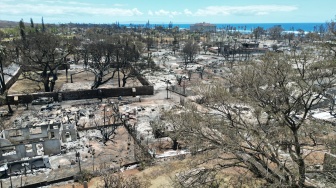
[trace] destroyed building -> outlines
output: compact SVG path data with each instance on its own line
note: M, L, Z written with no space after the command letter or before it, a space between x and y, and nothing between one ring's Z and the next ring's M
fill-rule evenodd
M36 126L29 126L22 128L3 130L0 134L0 176L6 176L10 175L14 173L20 173L35 169L40 168L49 168L50 166L49 161L47 156L52 155L61 154L61 144L77 140L77 135L76 126L72 124L65 124L55 123L53 124L48 124Z

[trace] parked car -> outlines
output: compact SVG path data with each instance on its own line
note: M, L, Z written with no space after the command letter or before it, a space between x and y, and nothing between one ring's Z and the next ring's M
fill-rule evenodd
M51 111L49 110L57 109L55 110L61 109L61 105L58 103L51 103L53 104L49 104L41 106L41 111L47 110Z
M40 105L53 103L54 101L52 97L41 97L32 101L32 105Z

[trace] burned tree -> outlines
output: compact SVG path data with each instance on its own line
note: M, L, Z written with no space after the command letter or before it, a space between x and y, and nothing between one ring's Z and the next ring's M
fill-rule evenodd
M1 95L0 96L0 103L6 104L8 108L8 115L10 115L14 112L13 111L10 104L8 97L8 90L7 90Z
M168 136L169 137L172 139L172 148L173 150L177 150L179 147L179 141L183 136L183 135L180 131L179 133L180 124L168 123L165 121L164 121L167 115L168 116L172 117L175 115L171 113L167 113L157 119L154 120L150 122L150 125L152 129L152 132L155 138L160 138Z
M53 91L56 82L58 78L57 73L58 69L63 65L64 65L66 57L69 55L69 45L66 40L60 37L46 32L41 33L37 33L33 32L35 33L30 33L20 40L16 41L16 45L18 50L20 59L19 63L23 72L24 78L38 83L42 83L44 87L44 91L47 92Z
M94 73L95 77L95 81L92 87L94 89L107 82L114 78L116 72L117 74L118 86L121 87L121 81L123 82L122 86L125 87L128 78L133 77L136 75L131 64L132 62L136 62L140 56L140 49L141 45L135 41L131 41L131 39L126 37L122 40L124 38L118 37L113 37L105 36L104 38L99 40L90 42L87 44L83 45L82 54L84 61L87 65L90 72ZM129 45L130 42L133 45Z
M144 180L140 180L138 177L132 176L126 177L119 173L105 173L102 177L103 182L103 186L101 187L108 188L143 188L148 186Z
M252 33L256 41L257 40L264 34L265 34L265 31L263 27L258 26L258 27L253 29Z
M113 103L111 104L104 104L101 106L103 111L103 125L101 125L101 117L100 119L96 119L94 122L96 126L97 130L99 130L102 136L102 140L105 146L108 141L113 141L114 136L115 136L118 123L121 123L121 119L119 109L119 107L117 103Z
M3 101L6 105L7 103L8 109L8 111L11 115L13 112L13 111L9 103L8 98L8 91L6 91L7 89L5 77L6 74L9 75L6 73L4 71L4 67L6 64L8 56L8 51L7 53L6 48L0 45L0 97L2 98L1 101ZM1 96L2 94L3 96L3 97ZM1 37L0 39L1 41Z
M16 63L17 61L17 52L15 49L15 45L14 47L13 42L8 42L0 44L0 94L2 94L8 89L6 85L6 77L8 76L12 76L13 73L4 69L7 67L12 63ZM2 38L0 34L0 43L2 39Z
M6 59L6 52L4 47L0 45L0 94L3 94L4 93L6 89L5 78L4 67ZM1 41L1 37L0 39Z
M180 109L179 114L175 108L172 116L167 116L170 122L179 128L177 132L183 135L182 140L188 143L189 147L197 153L201 151L207 151L207 156L201 163L217 164L213 169L220 169L233 167L244 169L265 180L267 186L307 187L306 176L307 156L316 151L324 144L323 135L319 130L323 127L329 129L323 122L315 122L308 119L309 114L316 104L320 103L326 89L332 87L335 82L334 73L336 69L333 59L322 54L318 57L311 56L312 51L303 51L299 54L295 52L290 55L274 53L268 53L257 61L250 61L246 66L232 69L232 74L227 77L231 89L224 88L222 82L208 87L204 86L200 87L199 93L205 98L204 103L208 108L202 111L192 104Z
M211 44L204 42L202 44L202 48L204 52L204 54L208 54L206 53L208 52L210 47L211 47Z
M181 54L181 56L184 61L185 69L187 69L187 65L194 62L196 58L199 51L199 47L197 43L193 41L188 41L183 48Z
M129 39L128 37L124 43L123 43L122 47L122 51L120 54L119 62L117 62L118 64L118 68L122 74L123 75L122 80L122 87L125 87L128 79L132 77L136 77L139 71L137 70L136 69L136 63L134 62L137 62L140 56L140 48L136 45L135 41L131 42L134 44L130 45L129 46L130 41L127 40ZM119 86L120 88L120 84L119 82Z
M281 35L283 30L284 30L281 25L276 25L268 29L268 36L271 37L269 38L273 40L277 40L281 39L282 36Z
M91 42L83 45L82 53L84 61L84 64L87 64L87 70L91 72L95 75L95 79L93 84L91 88L94 89L98 88L101 85L107 82L113 78L109 77L104 79L105 76L112 72L112 68L113 56L113 51L114 45L104 40L100 40L98 41Z
M145 39L146 46L148 53L150 50L150 49L154 44L153 33L151 31L147 31L147 35Z
M139 74L138 73L130 63L125 63L121 69L121 72L123 76L122 79L122 87L125 87L127 82L127 79L134 77L135 77Z

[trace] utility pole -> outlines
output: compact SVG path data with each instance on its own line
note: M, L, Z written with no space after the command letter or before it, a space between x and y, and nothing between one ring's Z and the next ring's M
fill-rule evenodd
M80 158L80 153L78 152L76 152L76 157L79 163L79 169L81 173L81 169Z
M9 165L9 169L10 175L9 173L10 181L10 187L12 188L13 187L12 183L11 172L11 165Z
M172 84L171 83L169 80L165 80L165 81L167 85L166 89L167 91L167 100L169 98L168 95L169 90L168 85L168 84Z
M118 79L118 83L119 89L121 87L120 82L120 66L119 57L120 53L119 55L119 49L121 46L120 38L117 44L117 50L116 54L117 62L117 67Z
M94 161L95 149L92 149L92 153L93 167L93 172L94 170Z
M148 145L148 139L150 130L147 130L147 147Z
M167 83L167 88L166 86L167 94L167 100L168 98L168 90L169 92L168 87L168 81Z
M104 105L104 125L105 127L106 117L106 105Z
M183 79L183 92L184 96L186 94L185 90L186 91L185 79Z

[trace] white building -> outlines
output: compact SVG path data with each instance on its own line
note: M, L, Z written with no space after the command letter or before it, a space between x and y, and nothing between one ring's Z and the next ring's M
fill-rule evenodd
M190 26L190 31L195 32L200 32L204 33L209 32L216 32L216 25L208 23L202 22L204 23L198 23L191 25Z

